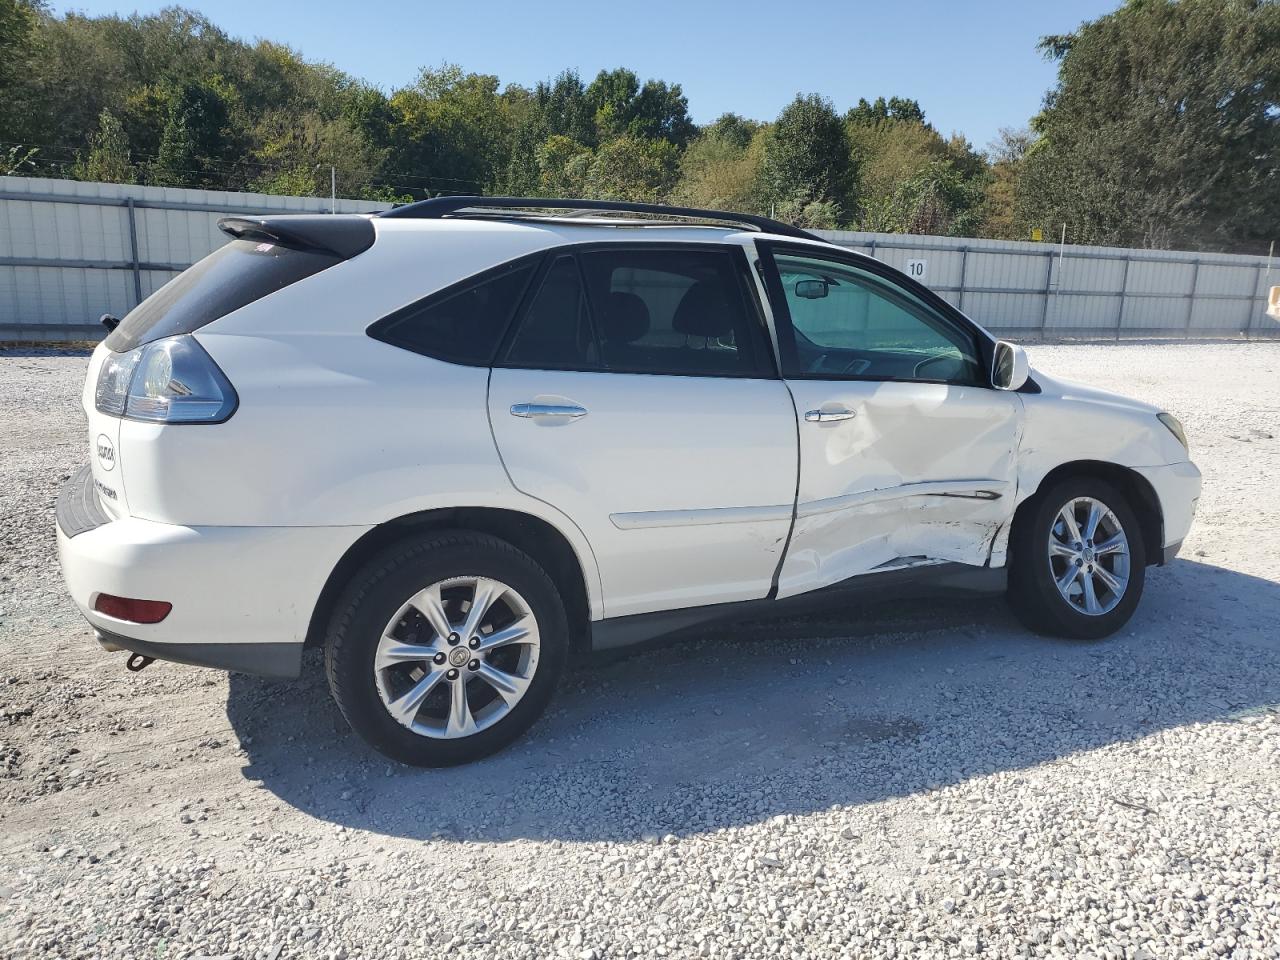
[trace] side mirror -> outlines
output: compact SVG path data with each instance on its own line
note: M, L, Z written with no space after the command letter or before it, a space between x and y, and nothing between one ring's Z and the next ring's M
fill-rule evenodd
M1021 346L1002 340L995 344L991 380L994 387L1001 390L1016 391L1026 383L1030 373L1029 361L1025 351Z
M1267 314L1274 319L1280 320L1280 286L1272 286L1269 291Z
M819 279L801 280L796 282L794 290L797 297L803 299L819 299L827 297L829 292L829 285L827 281Z

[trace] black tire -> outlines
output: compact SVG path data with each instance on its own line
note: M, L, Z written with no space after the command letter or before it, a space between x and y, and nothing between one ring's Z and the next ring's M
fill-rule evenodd
M463 531L441 531L392 545L369 561L355 574L335 606L325 642L326 671L332 695L351 728L375 750L405 764L426 767L448 766L474 761L502 749L524 733L545 710L563 670L569 646L567 621L561 597L547 574L529 556L494 536ZM373 668L374 658L384 628L407 599L430 585L458 577L489 577L510 586L523 597L537 622L540 640L537 664L527 690L500 720L473 734L452 739L435 738L413 731L396 720L388 711L378 691Z
M1123 627L1133 614L1141 597L1145 580L1146 560L1142 530L1137 516L1127 497L1114 485L1098 478L1076 477L1061 480L1038 494L1020 510L1011 535L1008 598L1015 615L1030 629L1043 634L1074 639L1091 640L1106 637ZM1054 569L1049 559L1049 538L1060 511L1074 499L1090 497L1109 508L1124 531L1128 544L1128 579L1117 605L1103 614L1089 614L1063 596L1056 585Z

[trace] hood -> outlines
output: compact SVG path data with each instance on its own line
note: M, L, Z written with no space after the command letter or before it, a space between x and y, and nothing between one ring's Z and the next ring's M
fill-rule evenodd
M1137 400L1091 386L1053 377L1033 369L1032 378L1040 386L1042 393L1070 401L1080 401L1103 405L1122 410L1153 415L1159 413L1162 408Z

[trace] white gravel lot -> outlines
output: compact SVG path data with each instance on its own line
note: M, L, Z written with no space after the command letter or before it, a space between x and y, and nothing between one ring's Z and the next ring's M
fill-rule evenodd
M301 683L278 683L159 663L138 676L124 671L123 656L102 654L64 596L54 554L52 505L58 485L89 453L78 402L85 357L7 353L0 363L0 957L319 958L941 957L1280 958L1280 396L1280 342L1035 346L1031 360L1045 370L1159 402L1184 420L1206 483L1198 519L1180 560L1152 572L1140 611L1122 635L1098 644L1054 642L1021 631L999 602L882 606L830 617L757 624L574 670L547 717L515 748L472 767L430 772L387 765L344 729L313 658Z

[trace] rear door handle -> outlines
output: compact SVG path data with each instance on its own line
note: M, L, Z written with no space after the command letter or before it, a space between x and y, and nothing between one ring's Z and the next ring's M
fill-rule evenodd
M830 422L846 420L856 417L856 411L844 408L829 410L816 409L807 411L804 416L805 422Z
M519 403L511 406L510 411L511 415L522 418L549 417L575 420L588 414L587 409L577 404L557 404Z

